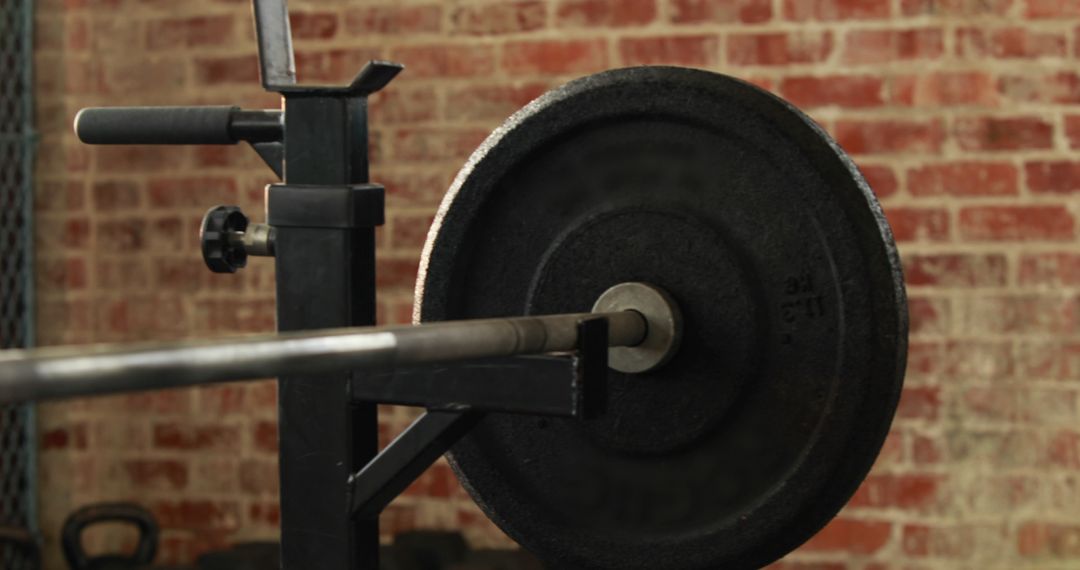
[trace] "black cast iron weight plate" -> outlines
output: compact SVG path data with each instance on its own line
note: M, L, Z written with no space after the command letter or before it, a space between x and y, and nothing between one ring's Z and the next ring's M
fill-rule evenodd
M757 568L783 556L813 535L842 507L868 472L886 436L900 392L906 357L907 315L901 271L892 236L877 201L854 165L820 128L789 104L740 80L702 71L663 66L615 70L580 79L546 94L514 115L473 154L452 185L428 238L417 288L421 321L584 311L611 285L632 281L650 282L668 291L680 305L686 323L681 348L672 361L654 372L634 376L610 371L608 413L590 422L493 414L452 450L451 462L472 497L503 530L554 568Z

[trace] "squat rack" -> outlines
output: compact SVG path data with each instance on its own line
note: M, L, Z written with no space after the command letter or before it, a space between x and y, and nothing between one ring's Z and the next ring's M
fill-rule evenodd
M249 144L283 181L266 188L266 224L251 224L239 209L227 205L211 209L203 223L203 255L212 271L233 272L244 266L247 255L271 255L275 258L277 324L281 332L375 325L375 228L384 221L384 188L369 181L367 97L385 87L403 68L399 63L370 61L347 87L297 85L286 0L253 0L262 85L283 97L283 110L244 110L234 107L162 107L84 109L76 119L76 131L82 141L93 144ZM313 568L378 568L379 538L378 513L489 411L587 417L599 412L595 402L602 402L609 340L607 316L576 315L575 353L562 356L504 356L454 365L405 363L376 373L301 371L279 376L279 439L282 563L285 570ZM378 450L378 402L422 406L427 410L384 450Z

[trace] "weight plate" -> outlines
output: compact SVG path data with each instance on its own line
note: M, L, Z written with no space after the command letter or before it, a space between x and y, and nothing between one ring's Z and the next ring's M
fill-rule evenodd
M677 300L684 317L684 335L674 359L654 371L637 375L610 371L608 414L590 421L492 414L453 449L449 459L464 485L488 516L513 538L555 568L758 568L798 547L835 515L865 477L887 434L901 388L906 352L907 312L900 266L891 234L876 199L851 161L819 127L789 104L747 83L708 72L666 66L614 70L572 82L541 97L514 115L484 142L457 176L440 209L426 244L417 289L417 312L422 321L585 311L613 284L636 281L657 285Z

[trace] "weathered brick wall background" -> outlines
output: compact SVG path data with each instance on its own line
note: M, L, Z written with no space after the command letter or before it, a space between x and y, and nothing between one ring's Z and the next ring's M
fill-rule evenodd
M294 28L301 77L308 82L345 82L371 57L398 59L409 68L373 105L374 179L388 186L389 220L380 233L382 322L407 321L416 262L430 217L450 179L477 143L505 117L543 90L573 77L615 66L662 63L704 67L748 78L789 98L825 125L856 158L885 204L906 261L913 322L910 373L894 434L870 479L838 521L781 566L790 569L1076 568L1080 563L1080 248L1077 229L1080 204L1080 0L696 0L406 1L293 0ZM202 104L278 105L258 88L253 32L247 0L39 0L37 23L38 122L43 134L38 172L38 313L41 344L164 339L273 329L272 264L257 258L238 276L216 276L203 269L197 246L197 223L210 205L235 202L259 219L262 187L273 179L248 148L84 147L69 132L75 111L89 105ZM55 541L61 520L71 509L94 500L133 499L154 509L166 529L160 561L182 561L227 541L277 535L274 384L266 382L48 404L41 410L41 507L52 567L60 567ZM505 544L439 465L384 517L388 532L411 528L462 528L477 545ZM130 540L121 533L100 533L91 541L103 548ZM387 435L408 420L401 414L388 416Z

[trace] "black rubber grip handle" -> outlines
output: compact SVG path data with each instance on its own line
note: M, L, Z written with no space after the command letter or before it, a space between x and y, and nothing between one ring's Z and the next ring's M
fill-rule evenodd
M231 115L240 108L225 106L206 106L202 107L121 107L87 108L80 111L75 118L75 131L81 142L93 144L233 144L238 141L231 136L230 127Z

